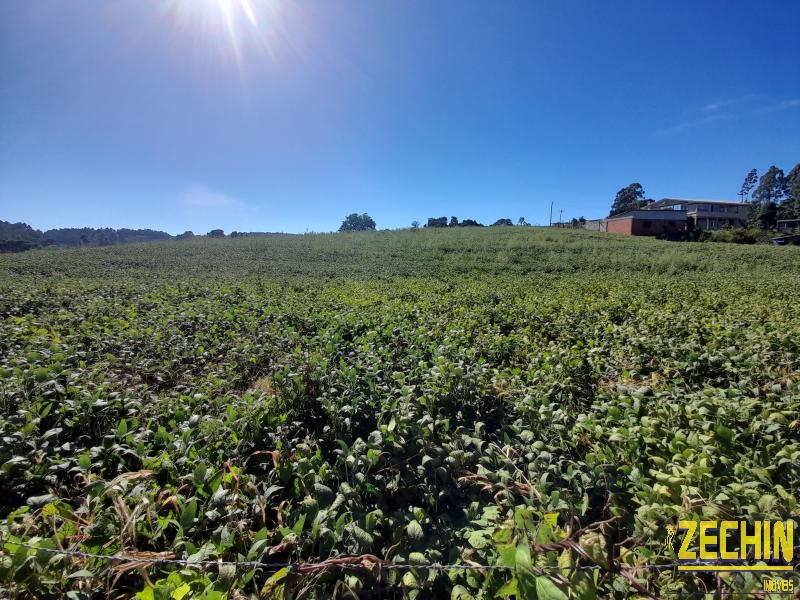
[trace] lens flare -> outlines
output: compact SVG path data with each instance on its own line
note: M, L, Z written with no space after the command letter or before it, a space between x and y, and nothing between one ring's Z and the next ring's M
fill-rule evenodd
M169 0L162 5L162 9L184 39L188 39L196 46L210 46L219 51L221 55L231 57L241 64L244 54L254 51L259 52L265 51L273 56L272 45L280 33L280 19L279 0Z

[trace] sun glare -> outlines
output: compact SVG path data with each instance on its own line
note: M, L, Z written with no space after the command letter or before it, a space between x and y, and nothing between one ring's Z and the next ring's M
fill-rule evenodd
M165 12L183 37L189 37L195 45L216 46L221 54L235 57L236 62L241 62L244 53L251 50L264 51L273 54L272 44L277 21L279 17L278 0L171 0L164 5Z

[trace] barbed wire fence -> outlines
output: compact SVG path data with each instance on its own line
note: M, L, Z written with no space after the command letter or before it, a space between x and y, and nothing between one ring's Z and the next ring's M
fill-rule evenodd
M237 572L257 571L276 573L285 568L290 575L304 576L331 570L372 575L382 582L384 572L404 572L424 570L447 571L499 572L514 573L517 567L505 565L486 565L471 561L460 564L424 563L396 563L372 554L334 557L315 562L266 562L259 560L201 560L176 558L170 551L124 551L111 555L50 547L7 539L2 541L4 551L11 551L9 545L76 559L101 561L114 564L111 570L120 573L135 569L171 566L194 569L215 570L232 567ZM596 571L622 577L638 592L645 597L657 598L656 594L637 579L636 575L644 571L678 570L679 566L715 566L713 561L688 561L631 565L620 562L619 549L643 542L640 538L629 538L615 543L613 528L605 528L619 521L617 517L611 517L571 531L567 537L559 541L530 545L531 556L567 550L588 564L548 565L530 565L530 571L537 576L547 576L564 585L569 585L569 580L564 577L580 571ZM589 533L601 534L605 541L605 547L601 558L592 555L578 543L584 535ZM782 571L786 575L798 576L799 563L790 571ZM766 565L763 571L770 571Z
M438 562L421 564L394 563L370 554L331 558L317 562L280 562L213 560L195 560L174 558L167 552L101 554L57 548L5 540L2 544L6 550L13 551L9 546L83 560L95 560L117 564L112 569L117 571L164 566L175 566L192 569L218 570L224 567L233 567L238 573L255 570L273 573L286 569L289 574L302 576L329 570L357 573L373 573L380 582L383 572L404 572L427 569L442 572L453 571L502 572L515 573L515 567L503 565L461 564L443 564ZM647 571L677 570L679 566L715 566L711 561L683 561L663 564L620 565L615 563L607 566L597 564L581 565L546 565L532 566L531 571L538 576L547 575L559 577L566 573L581 571L600 571L623 576L642 594L654 599L657 595L632 578L636 572ZM558 542L551 544L534 545L531 550L552 551L554 546L571 547L569 543ZM783 574L797 577L799 573L795 570Z
M368 568L376 568L402 571L428 569L443 571L452 570L475 571L514 571L515 567L503 565L424 563L420 564L393 563L370 554L332 558L317 562L277 562L180 559L154 556L148 557L129 555L122 553L108 555L34 545L21 542L4 541L5 546L15 546L67 557L122 563L140 566L165 566L169 565L200 568L206 568L224 566L234 566L243 570L253 570L276 571L286 568L300 573L337 568L342 570ZM532 570L549 571L613 571L613 569L594 564L592 565L556 565L534 566ZM679 566L714 566L712 562L691 562L684 561L664 564L647 564L628 567L635 570L664 570L675 569Z

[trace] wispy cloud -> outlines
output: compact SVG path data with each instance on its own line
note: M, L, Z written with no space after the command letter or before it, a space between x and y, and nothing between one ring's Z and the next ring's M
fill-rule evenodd
M199 185L186 188L180 193L180 204L187 208L212 210L219 209L244 209L253 208L250 204L240 199L224 193L216 191L206 186Z
M795 99L787 99L765 105L754 111L758 114L762 114L796 108L800 108L800 98Z
M701 107L685 111L681 117L673 124L654 131L657 136L672 135L718 122L725 121L800 107L800 99L795 98L779 100L772 99L760 94L748 94L733 98L724 98L710 102Z
M729 114L711 114L706 116L683 121L671 126L657 130L655 134L660 136L674 134L706 125L711 123L733 119L735 115Z
M715 113L725 110L729 111L735 109L739 109L756 102L762 97L757 94L746 94L733 98L723 98L709 103L704 106L701 112L708 114Z

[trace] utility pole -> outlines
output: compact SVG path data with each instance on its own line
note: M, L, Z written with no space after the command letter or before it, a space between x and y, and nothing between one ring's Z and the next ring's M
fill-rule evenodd
M563 223L563 219L562 217L563 213L563 209L560 209L559 214L559 227L561 227Z
M551 201L550 209L549 226L552 227L552 217L553 205L553 201Z

